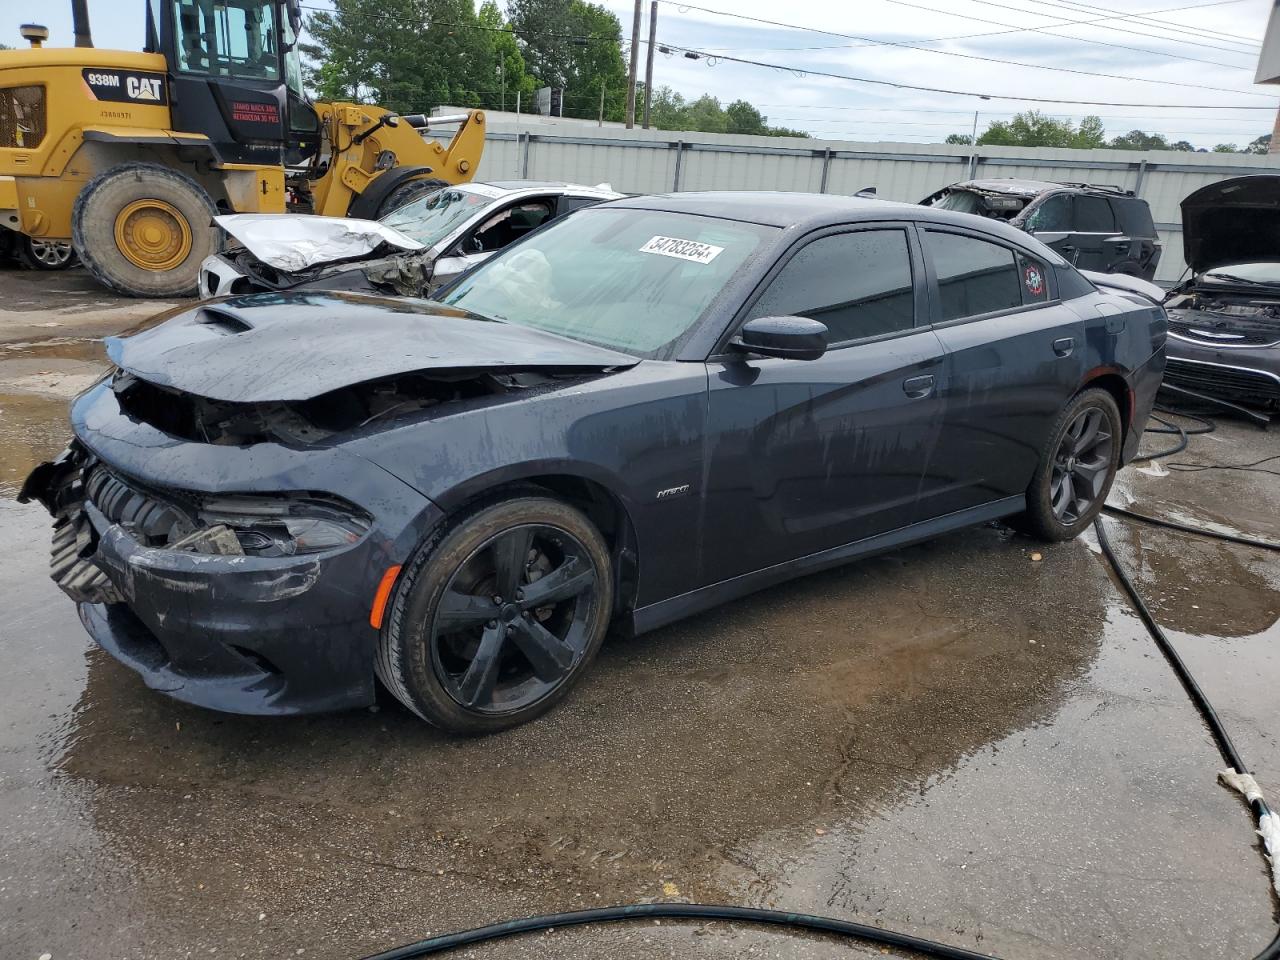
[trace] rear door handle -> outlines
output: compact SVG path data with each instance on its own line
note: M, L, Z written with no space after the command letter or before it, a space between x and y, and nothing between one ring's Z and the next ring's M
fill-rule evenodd
M934 390L935 380L934 375L924 375L905 379L903 383L903 391L909 398L916 399L928 396Z
M1067 337L1055 340L1052 345L1056 355L1064 358L1070 356L1074 349L1074 338Z

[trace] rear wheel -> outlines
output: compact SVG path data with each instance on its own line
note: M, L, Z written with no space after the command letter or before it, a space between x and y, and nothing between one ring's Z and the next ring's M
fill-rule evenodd
M1085 389L1069 403L1056 422L1027 493L1027 509L1020 519L1027 532L1049 541L1060 541L1074 538L1088 526L1102 509L1118 468L1122 443L1122 423L1115 400L1105 389Z
M397 209L449 185L446 181L434 178L412 180L397 187L391 191L379 206L376 216L380 218Z
M194 180L156 163L124 163L99 174L84 187L74 203L72 228L75 251L91 274L107 287L129 296L151 298L195 296L200 265L218 247L217 232L211 221L217 210L206 192Z
M75 264L76 260L72 245L69 241L45 240L23 236L17 246L17 255L20 262L29 269L51 271L67 269Z
M599 650L610 620L613 594L608 550L595 526L575 508L545 497L523 497L482 508L450 526L426 545L403 574L382 636L375 665L379 678L403 704L428 721L456 734L491 733L529 721L561 701Z

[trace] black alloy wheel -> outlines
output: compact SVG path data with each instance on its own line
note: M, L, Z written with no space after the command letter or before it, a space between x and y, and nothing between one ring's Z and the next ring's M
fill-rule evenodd
M567 532L541 523L512 527L486 541L454 574L436 608L431 640L433 664L447 691L467 710L499 714L516 712L539 701L566 679L588 647L591 609L597 590L597 577L584 545Z
M1115 439L1102 409L1090 406L1077 413L1063 434L1054 456L1051 470L1050 495L1054 516L1064 524L1073 524L1088 513L1103 493L1110 477Z
M454 733L483 735L524 723L551 708L567 694L601 646L613 612L612 566L608 547L594 524L573 505L537 494L495 502L462 515L435 532L402 572L379 642L375 666L378 677L394 696L424 719Z
M1123 437L1123 426L1116 400L1106 389L1094 387L1083 390L1067 403L1051 428L1034 474L1026 492L1026 509L1012 521L1026 533L1050 542L1069 540L1083 532L1102 509L1119 466Z

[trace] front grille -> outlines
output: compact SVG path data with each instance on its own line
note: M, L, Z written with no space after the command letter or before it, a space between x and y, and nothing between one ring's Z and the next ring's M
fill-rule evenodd
M1230 324L1221 322L1196 324L1178 320L1170 317L1169 331L1201 344L1214 347L1267 346L1280 341L1280 324L1250 323L1240 321ZM1206 335L1200 331L1206 331L1210 334L1229 334L1228 337Z
M148 546L164 546L194 530L194 525L180 509L127 482L100 464L95 464L87 470L85 482L85 496L109 521L125 528L141 543Z
M1171 358L1167 361L1165 380L1174 385L1224 399L1244 400L1269 405L1280 405L1280 382L1261 372L1203 363L1192 363Z

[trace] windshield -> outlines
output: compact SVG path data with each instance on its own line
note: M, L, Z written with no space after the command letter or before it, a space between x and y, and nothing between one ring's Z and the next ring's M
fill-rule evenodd
M715 297L758 247L777 232L777 228L676 213L620 208L599 208L580 212L540 232L475 270L444 296L444 302L490 318L537 328L641 356L656 356L692 328Z
M1249 283L1280 284L1280 262L1254 262L1216 267L1204 273L1202 279L1228 282L1235 281L1243 281Z
M456 228L494 203L495 197L472 187L463 186L441 189L400 207L381 218L381 222L398 230L428 247L434 246L445 238Z

